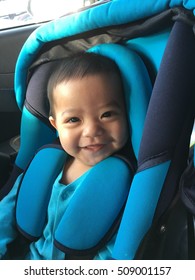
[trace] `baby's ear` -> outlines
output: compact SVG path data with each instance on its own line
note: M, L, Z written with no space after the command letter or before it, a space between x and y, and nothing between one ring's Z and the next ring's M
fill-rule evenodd
M56 123L55 119L51 116L49 116L49 120L52 126L56 129L58 129L56 127Z

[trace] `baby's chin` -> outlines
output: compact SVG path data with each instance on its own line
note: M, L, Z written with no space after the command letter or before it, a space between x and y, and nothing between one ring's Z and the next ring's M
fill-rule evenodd
M99 157L96 158L96 157L93 158L89 160L89 159L85 161L85 164L91 167L92 167L106 159L111 156L113 155L110 153L109 154Z

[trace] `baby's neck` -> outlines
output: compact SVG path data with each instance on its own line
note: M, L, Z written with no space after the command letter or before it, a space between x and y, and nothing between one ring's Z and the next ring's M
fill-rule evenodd
M62 179L62 182L67 185L74 181L82 175L92 167L84 164L80 161L79 160L72 157L70 157L68 161L66 163L64 167Z

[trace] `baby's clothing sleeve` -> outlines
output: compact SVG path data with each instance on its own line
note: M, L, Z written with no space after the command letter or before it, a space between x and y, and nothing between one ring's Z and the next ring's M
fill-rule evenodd
M13 241L17 236L18 232L16 227L15 216L15 206L17 193L18 191L19 183L21 179L21 174L16 181L12 189L7 196L3 198L0 202L0 259L3 259L7 251L7 245Z

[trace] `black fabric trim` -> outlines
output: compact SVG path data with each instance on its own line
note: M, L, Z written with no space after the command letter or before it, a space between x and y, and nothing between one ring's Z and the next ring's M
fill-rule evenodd
M25 104L24 104L27 110L40 120L40 121L44 123L53 130L55 130L50 123L48 118L43 115L42 113L41 115L41 112L36 110L36 109L29 104L27 100L25 100Z
M139 165L137 171L137 173L149 168L150 168L165 162L169 160L171 160L173 152L169 151L164 151L166 152L162 152L156 155L154 155L146 159L142 162Z
M130 169L132 173L132 177L134 176L137 170L137 160L134 153L132 145L131 140L129 139L124 147L119 151L115 154L113 155L121 159L127 164Z
M40 237L41 236L36 237L31 235L27 233L16 223L17 228L20 234L21 232L22 236L23 236L28 240L31 242L33 242L37 241Z
M189 253L188 253L190 261L191 260L195 260L195 216L191 215L192 214L188 212L187 214L188 216L188 247Z
M178 139L176 147L175 145L174 153L172 157L171 164L168 171L158 203L155 213L154 220L155 221L159 219L169 206L179 191L179 183L182 175L187 165L187 163L189 155L189 146L191 133L194 121L193 122L194 119L193 114L194 116L194 112L193 105L191 109L190 107L189 113L185 120L184 125L180 136ZM192 105L195 104L195 103L192 103Z
M182 201L187 209L191 213L195 216L195 170L193 156L194 147L192 147L191 150L191 154L189 159L189 163L181 178L180 187L180 193Z
M188 25L193 27L195 23L195 20L193 12L184 8L180 7L177 7L173 9L174 13L173 17L173 21L179 21L184 23Z
M30 80L29 81L26 93L25 105L28 110L47 125L53 129L49 121L49 112L50 108L49 103L47 96L47 84L50 76L56 64L53 60L52 62L48 62L43 64L38 67L34 68L32 72L32 76Z
M37 151L37 154L40 150L44 149L49 148L54 148L58 149L63 150L63 149L60 142L59 137L56 137L56 138L52 143L46 144L40 147Z

